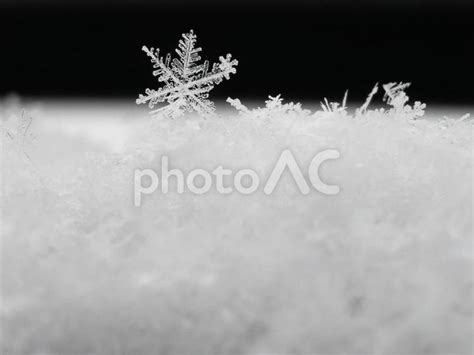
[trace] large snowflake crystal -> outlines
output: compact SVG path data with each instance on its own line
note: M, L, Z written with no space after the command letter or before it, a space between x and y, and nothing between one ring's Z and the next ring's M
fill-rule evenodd
M215 109L214 103L208 99L209 93L214 87L225 79L229 79L230 74L236 73L237 60L232 60L230 53L225 57L219 57L220 63L214 63L210 71L207 59L203 64L198 64L201 58L198 53L203 49L195 47L197 37L192 30L188 33L183 34L176 51L178 58L171 59L171 53L167 54L165 58L161 57L159 49L143 47L143 49L151 59L153 66L156 70L152 73L165 85L157 90L146 89L145 95L140 95L136 101L138 105L147 103L152 110L158 103L167 102L167 106L150 112L155 115L165 115L173 118L194 110L204 117L213 116Z

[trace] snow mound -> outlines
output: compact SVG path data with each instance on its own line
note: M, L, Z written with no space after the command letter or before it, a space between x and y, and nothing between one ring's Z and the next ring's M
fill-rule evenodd
M4 136L2 140L2 271L2 354L348 354L363 353L388 354L470 354L472 350L473 282L472 219L473 124L468 118L430 120L420 118L420 104L408 110L369 110L363 107L351 116L344 105L323 104L327 109L316 113L305 112L297 103L287 107L277 98L271 98L270 108L251 110L240 104L240 113L207 120L192 116L171 120L140 122L121 154L95 150L68 158L43 153L40 142L33 148ZM232 169L250 168L267 177L283 149L290 149L303 168L319 150L338 149L342 157L322 167L323 178L342 187L338 196L325 196L315 191L305 197L287 174L271 196L259 191L247 196L238 194L220 195L213 190L203 195L158 192L146 197L140 209L133 205L133 172L135 168L160 169L160 156L168 155L171 167L188 171L197 167L211 170L220 164ZM67 151L72 143L56 136L56 151Z

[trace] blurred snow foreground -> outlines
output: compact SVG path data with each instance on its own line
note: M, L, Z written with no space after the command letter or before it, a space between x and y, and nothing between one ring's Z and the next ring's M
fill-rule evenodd
M240 112L206 120L190 115L172 120L136 120L127 124L128 140L121 150L111 151L47 128L45 122L28 123L28 113L14 115L2 106L1 287L2 354L443 354L472 354L473 281L472 218L473 121L466 116L460 118L422 119L423 104L408 106L403 84L385 86L389 109L369 109L369 101L351 115L345 104L324 102L322 111L311 113L297 104L285 103L278 97L268 99L265 108L251 110L237 100L229 100ZM251 168L266 176L283 149L290 149L301 166L306 166L315 153L328 148L338 149L342 157L323 166L323 178L342 187L338 196L301 195L290 177L286 174L273 194L220 195L212 191L203 195L170 193L147 195L140 209L133 205L133 172L135 168L159 168L161 155L168 155L171 167L189 170L198 167L211 170L220 164L230 169ZM37 136L36 143L30 140L30 132Z

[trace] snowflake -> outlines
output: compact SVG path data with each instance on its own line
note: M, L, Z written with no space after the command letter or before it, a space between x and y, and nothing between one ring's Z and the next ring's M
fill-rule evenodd
M269 116L277 114L287 114L308 115L311 113L309 110L303 109L301 103L295 103L291 102L287 103L283 103L283 99L280 94L274 97L272 96L268 96L268 100L265 101L265 107L251 110L241 103L240 99L234 99L229 97L226 101L238 111L240 115L250 115L254 114L256 117L260 117Z
M392 108L389 112L391 114L397 114L403 117L410 119L414 119L421 118L425 114L426 104L416 101L413 106L407 105L409 98L405 92L405 91L412 83L389 83L382 86L385 92L384 99Z
M165 58L161 57L159 49L143 47L143 51L150 57L155 69L153 75L158 77L158 81L164 83L163 87L156 90L148 89L136 100L137 104L148 104L151 109L158 103L167 102L167 106L151 112L152 114L168 116L173 118L194 110L204 117L214 116L215 107L213 102L208 99L209 93L214 87L225 79L229 79L230 74L236 73L237 60L231 58L231 54L219 58L220 63L215 63L209 72L209 63L206 59L203 64L196 64L201 58L198 53L203 49L195 47L197 37L192 30L188 33L183 34L176 52L179 58L171 59L171 53L167 54Z
M265 110L272 113L277 113L277 112L281 113L294 114L309 115L310 111L302 108L302 104L298 102L299 103L288 102L290 103L283 103L283 99L279 93L276 97L268 96L268 100L265 101L266 107L265 105Z

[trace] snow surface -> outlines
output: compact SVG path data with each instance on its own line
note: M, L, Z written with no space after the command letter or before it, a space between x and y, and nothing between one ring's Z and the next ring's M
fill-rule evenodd
M174 120L151 121L143 111L116 103L109 106L90 104L46 105L34 115L31 129L37 140L25 146L31 161L15 145L2 141L1 297L2 354L452 354L472 354L473 325L473 121L431 118L414 121L373 112L357 118L332 112L318 117L281 114L250 118L228 111L220 119L204 120L191 116ZM282 150L289 148L303 167L322 149L339 149L342 158L323 165L323 178L343 189L338 196L301 195L288 175L272 196L259 191L251 196L207 194L152 194L139 209L133 205L133 170L137 167L159 170L161 155L168 154L171 166L188 171L196 167L211 169L221 164L232 169L251 168L267 177Z

